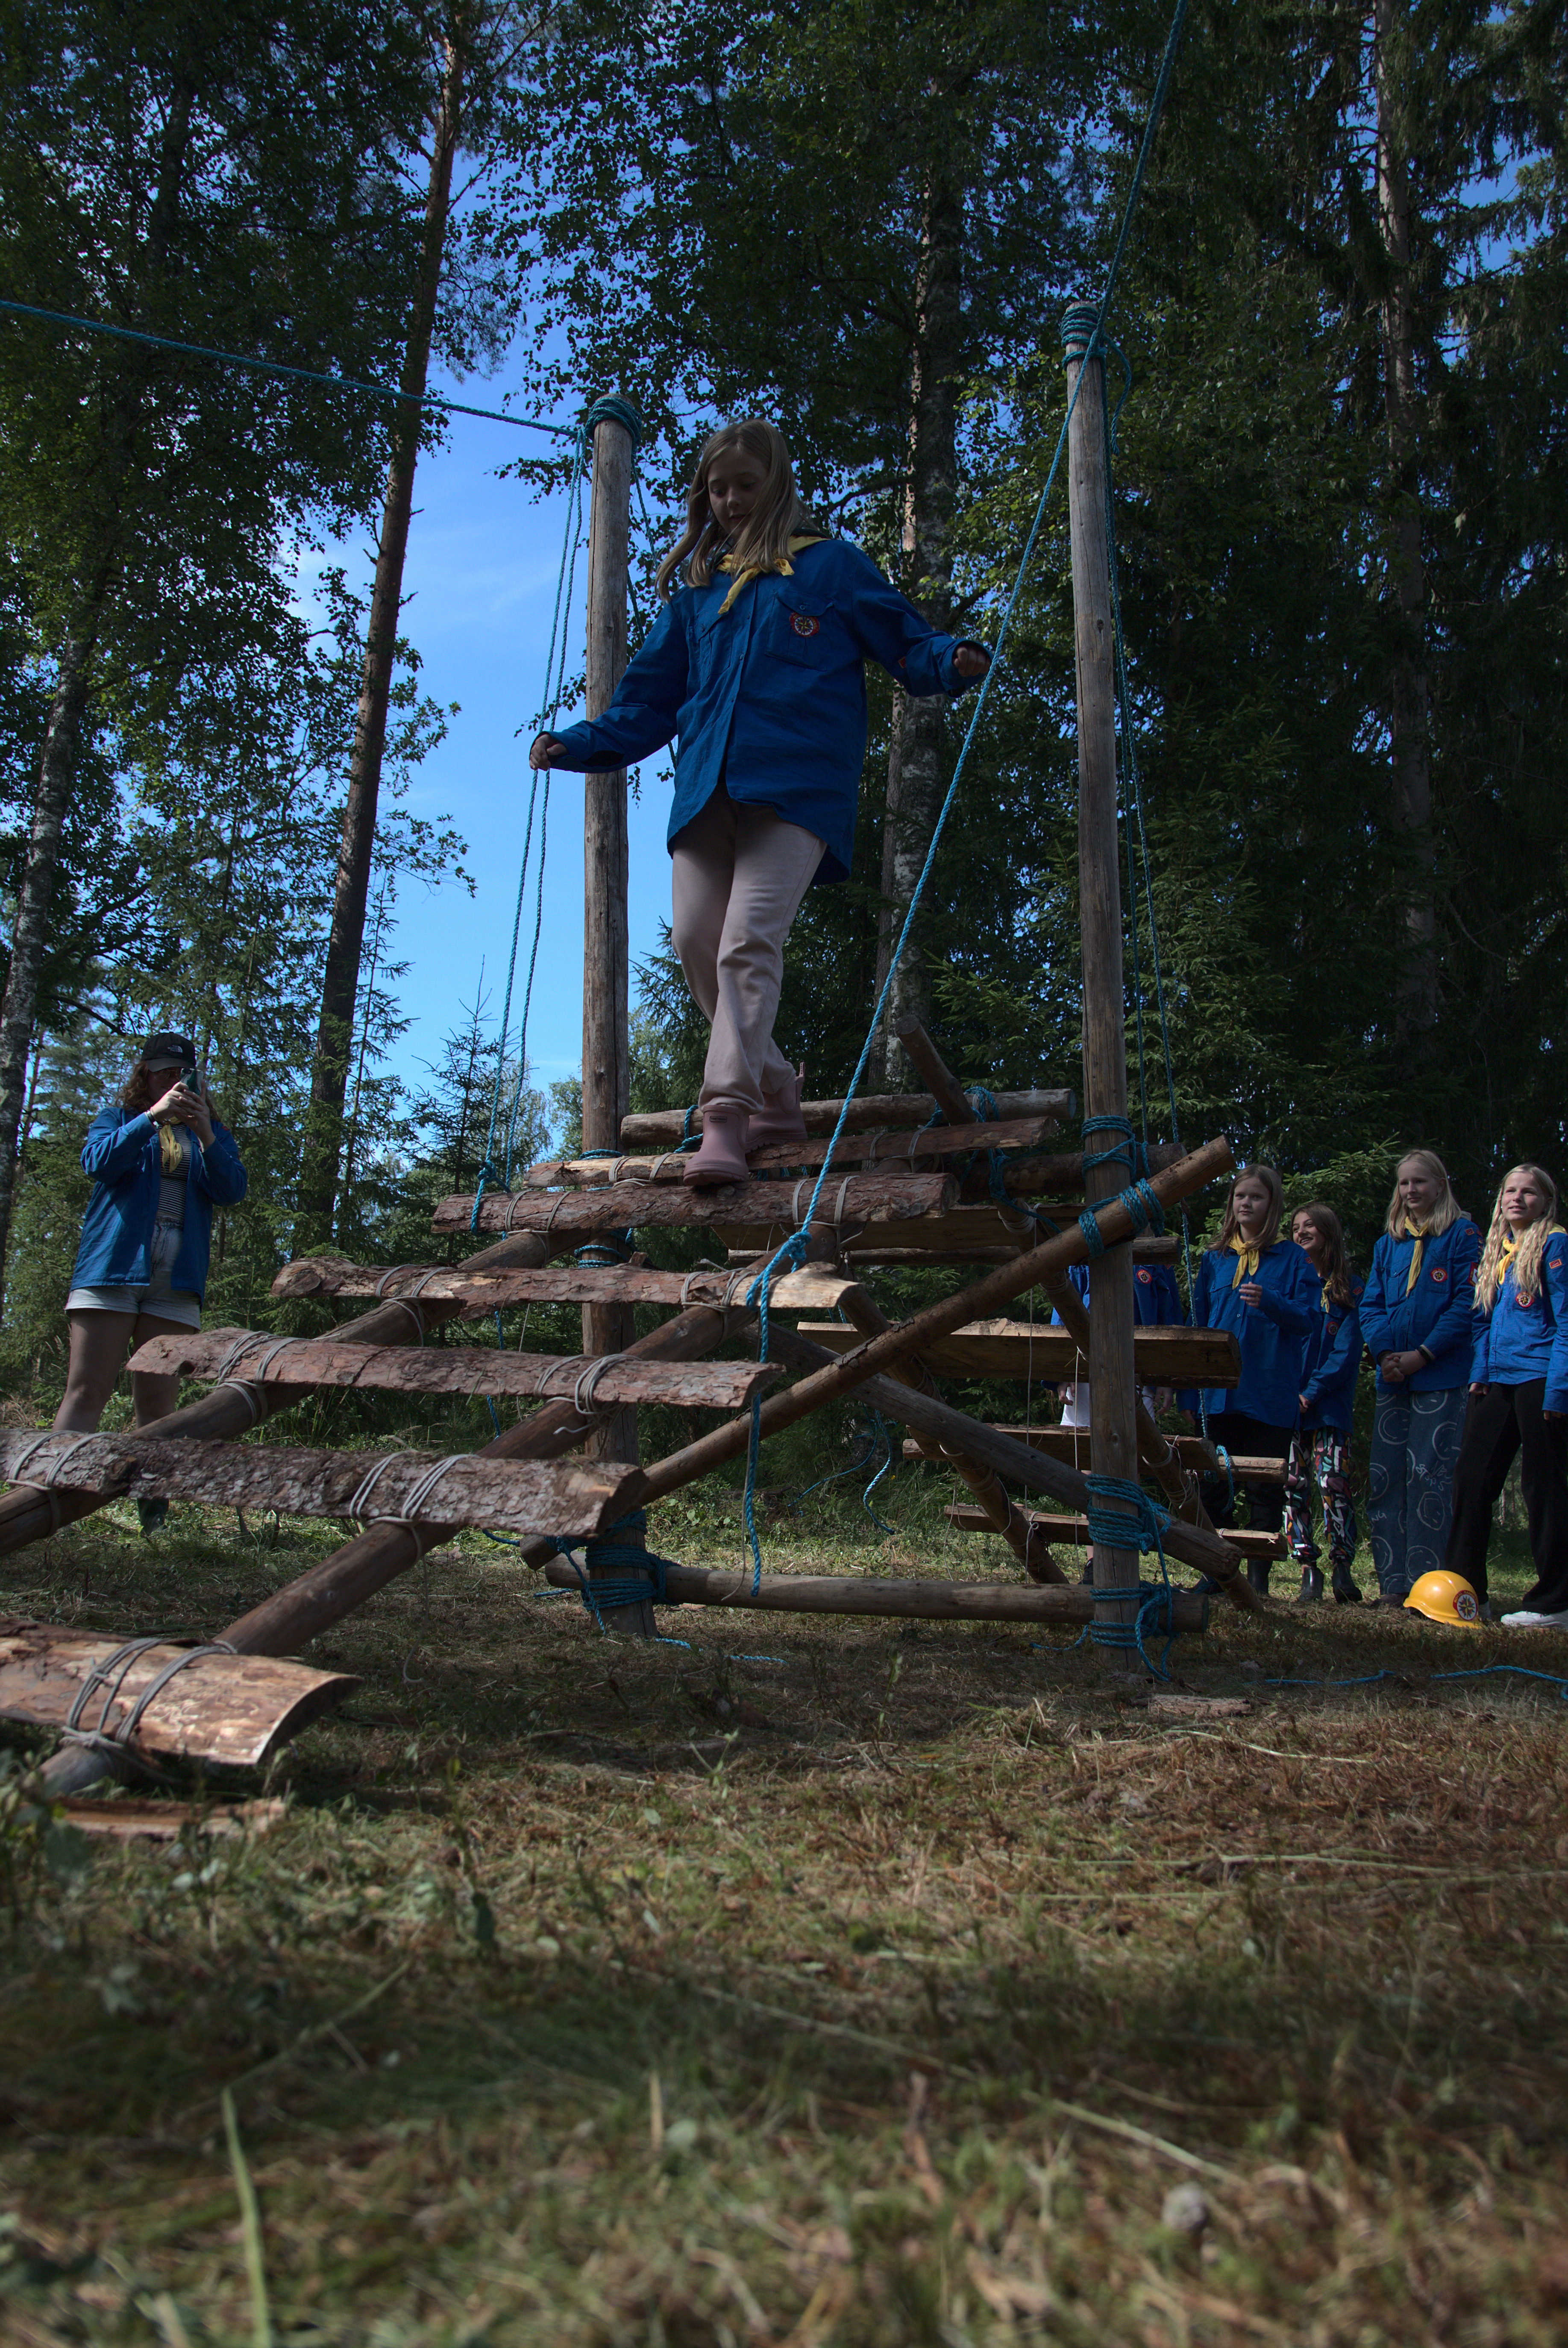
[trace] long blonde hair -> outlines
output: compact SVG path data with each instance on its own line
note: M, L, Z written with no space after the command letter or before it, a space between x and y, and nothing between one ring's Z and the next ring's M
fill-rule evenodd
M825 534L799 495L789 448L779 428L766 418L749 417L727 424L712 434L701 448L688 489L686 529L660 563L655 581L660 594L671 596L681 570L691 585L707 585L722 552L729 552L738 570L776 570L787 560L790 536ZM764 474L763 487L754 510L731 544L712 514L706 486L708 469L717 458L738 449L757 461Z
M1528 1176L1546 1193L1547 1204L1542 1215L1524 1231L1511 1259L1520 1303L1529 1303L1539 1291L1542 1260L1548 1239L1556 1229L1559 1197L1556 1184L1543 1168L1525 1161L1510 1169L1499 1188L1476 1280L1477 1308L1489 1313L1494 1304L1504 1273L1503 1251L1512 1233L1503 1215L1503 1196L1509 1182L1518 1175Z
M1407 1211L1399 1195L1398 1176L1406 1163L1418 1164L1440 1186L1438 1201L1425 1220L1425 1235L1436 1236L1447 1231L1463 1216L1463 1210L1454 1194L1446 1167L1435 1152L1419 1147L1404 1152L1396 1165L1396 1180L1384 1227L1390 1237L1404 1238Z
M1243 1165L1233 1180L1215 1251L1223 1252L1241 1233L1240 1219L1235 1209L1235 1191L1242 1179L1250 1177L1261 1180L1269 1192L1271 1200L1269 1212L1255 1243L1262 1253L1272 1247L1278 1239L1284 1202L1283 1184L1276 1169L1271 1165L1254 1162Z

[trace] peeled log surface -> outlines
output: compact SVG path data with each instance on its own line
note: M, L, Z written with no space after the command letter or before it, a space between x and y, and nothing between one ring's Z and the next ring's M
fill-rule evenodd
M10 1475L25 1455L27 1473L54 1489L88 1490L105 1498L164 1498L308 1517L345 1517L368 1475L376 1473L362 1512L366 1520L405 1519L406 1505L447 1455L434 1452L366 1453L111 1435L54 1434L41 1447L36 1434L0 1435L0 1473ZM614 1463L550 1465L490 1459L471 1453L450 1459L411 1520L591 1538L623 1512L618 1497L637 1471Z
M134 1756L183 1757L227 1766L253 1766L358 1686L357 1679L271 1657L207 1654L181 1667L151 1701L127 1750ZM0 1716L42 1727L63 1729L89 1675L108 1664L125 1643L115 1635L86 1635L46 1625L0 1624ZM151 1646L129 1660L87 1699L77 1725L111 1735L129 1717L138 1699L164 1668L190 1651L173 1642Z
M764 1576L754 1592L749 1573L676 1566L666 1570L667 1601L786 1612L917 1618L936 1621L975 1621L1081 1624L1093 1620L1092 1594L1085 1584L974 1583L830 1576ZM1172 1596L1175 1629L1194 1633L1207 1628L1208 1601L1197 1593L1178 1591ZM571 1567L553 1560L544 1566L545 1578L556 1587L576 1590L580 1585Z
M965 1377L1025 1378L1046 1383L1071 1382L1083 1373L1082 1356L1070 1333L1058 1327L998 1320L971 1323L921 1347L922 1356L934 1374ZM1229 1331L1152 1326L1137 1329L1134 1341L1138 1381L1140 1385L1179 1386L1234 1386L1240 1380L1239 1347ZM841 1323L801 1323L799 1333L834 1354L847 1354L861 1342L858 1332Z
M1221 1538L1231 1547L1250 1557L1280 1558L1287 1553L1288 1545L1283 1533L1224 1528ZM1074 1542L1085 1547L1088 1540L1088 1520L1085 1517L1028 1511L1032 1526L1037 1528L1045 1540ZM995 1529L982 1509L966 1504L954 1504L944 1511L949 1521L961 1530L987 1532Z
M840 1145L841 1169L937 1161L978 1151L1009 1151L1036 1148L1057 1128L1053 1117L901 1130L879 1128L858 1139L844 1138ZM545 1161L529 1169L522 1179L527 1189L549 1189L562 1186L601 1189L627 1181L682 1182L688 1152L668 1151L651 1156ZM756 1172L820 1167L828 1156L829 1138L820 1138L795 1144L770 1146L747 1154L747 1163Z
M866 1096L850 1103L844 1131L860 1134L875 1128L924 1126L939 1106L932 1094ZM689 1129L683 1110L632 1114L621 1119L620 1140L624 1150L670 1148L681 1142L683 1132L698 1133L703 1129L703 1111L699 1108L691 1111ZM998 1122L1039 1117L1068 1122L1077 1116L1077 1096L1069 1089L1001 1092L994 1096ZM831 1136L845 1104L840 1099L802 1102L801 1114L809 1135Z
M254 1334L253 1347L232 1374L250 1383L316 1385L423 1394L539 1396L571 1400L580 1387L597 1406L659 1402L687 1408L739 1409L779 1375L776 1368L751 1364L662 1364L606 1355L603 1369L585 1357L535 1354L494 1348L382 1349L327 1339L280 1341ZM149 1341L132 1356L132 1369L200 1378L219 1376L232 1348L249 1334L241 1329L164 1335Z
M576 1235L614 1228L687 1228L712 1225L719 1217L752 1221L763 1217L787 1232L796 1230L811 1200L814 1179L809 1177L796 1181L752 1182L702 1187L665 1183L619 1183L601 1190L486 1194L480 1210L479 1227L484 1231L533 1233L563 1246ZM942 1214L955 1200L956 1185L944 1174L873 1173L830 1177L812 1220L815 1223L863 1225L923 1220ZM438 1204L431 1220L435 1231L468 1230L475 1205L470 1195L448 1198Z
M415 1294L424 1303L459 1303L462 1318L480 1318L496 1310L536 1303L661 1304L676 1308L738 1302L760 1268L686 1273L634 1266L573 1267L490 1273L459 1268L401 1266L392 1272L375 1266L357 1266L335 1258L306 1259L288 1264L275 1276L271 1292L279 1298L326 1295L380 1301ZM769 1304L789 1309L833 1310L853 1283L839 1274L811 1265L774 1279Z

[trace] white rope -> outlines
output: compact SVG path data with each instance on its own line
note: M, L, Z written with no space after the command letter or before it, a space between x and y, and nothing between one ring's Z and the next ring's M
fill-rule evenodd
M366 1503L377 1480L400 1455L397 1453L389 1453L376 1462L364 1477L350 1499L345 1513L351 1521L363 1521Z
M622 1365L624 1358L624 1354L614 1353L599 1358L592 1363L578 1378L573 1393L573 1406L580 1416L588 1417L594 1406L594 1390L599 1378L606 1369Z
M406 1498L399 1513L399 1519L407 1522L418 1516L430 1493L444 1476L467 1455L449 1455L432 1466L416 1484Z
M249 1425L253 1427L259 1423L263 1414L262 1397L255 1387L239 1379L226 1378L217 1381L211 1392L214 1394L225 1387L244 1399L250 1415Z

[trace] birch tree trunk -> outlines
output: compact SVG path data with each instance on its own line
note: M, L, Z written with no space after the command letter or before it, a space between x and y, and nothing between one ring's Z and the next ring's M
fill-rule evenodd
M1377 113L1377 200L1385 271L1380 318L1392 501L1389 582L1398 613L1388 701L1393 819L1410 845L1412 878L1401 918L1397 1025L1400 1043L1412 1041L1431 1030L1437 1016L1435 850L1432 829L1429 681L1423 644L1428 594L1418 469L1418 406L1410 273L1411 233L1409 185L1402 93L1408 76L1409 31L1404 0L1375 0L1373 57Z
M928 191L917 297L903 536L907 592L934 627L945 630L951 622L951 522L956 486L956 358L961 323L962 206L954 191L934 183ZM889 760L876 983L880 993L928 850L944 785L945 708L943 698L916 698L896 690ZM913 939L893 981L881 1044L884 1081L894 1089L906 1080L905 1064L892 1031L905 1016L927 1021L930 988L917 944Z
M459 139L467 14L460 9L452 16L433 129L421 259L400 382L406 398L398 402L390 433L391 450L341 834L301 1169L294 1241L296 1253L324 1247L331 1241L339 1181L346 1093L405 563L422 411L449 214L452 171Z

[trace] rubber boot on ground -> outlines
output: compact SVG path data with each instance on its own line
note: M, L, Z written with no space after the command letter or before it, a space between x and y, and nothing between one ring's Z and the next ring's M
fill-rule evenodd
M1248 1582L1254 1591L1264 1597L1268 1596L1272 1561L1269 1558L1248 1558L1246 1569Z
M715 1106L705 1110L701 1146L684 1169L684 1181L689 1185L710 1186L743 1181L748 1179L747 1155L748 1118L745 1109Z
M1336 1605L1357 1604L1362 1603L1362 1594L1353 1578L1349 1563L1340 1560L1334 1563L1332 1576L1332 1595Z
M165 1498L139 1498L136 1505L141 1534L149 1537L162 1525L169 1514L170 1501Z
M1302 1566L1300 1592L1296 1602L1301 1605L1315 1604L1322 1601L1325 1588L1324 1574L1315 1563L1306 1563Z

